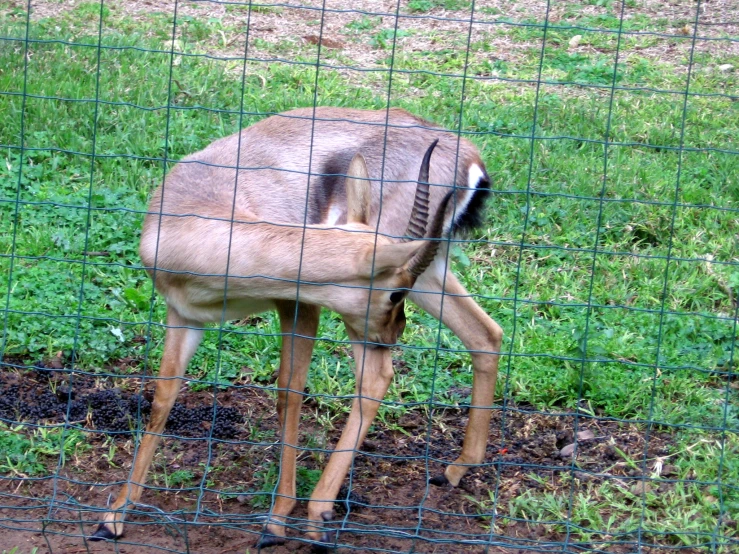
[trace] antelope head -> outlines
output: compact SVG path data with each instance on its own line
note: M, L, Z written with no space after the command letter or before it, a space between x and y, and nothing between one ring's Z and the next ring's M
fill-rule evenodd
M365 161L361 154L356 154L352 160L347 173L346 187L347 193L347 222L346 229L364 233L366 238L357 257L355 270L358 280L355 290L362 294L356 294L353 302L344 303L337 311L341 313L350 333L377 346L390 346L396 343L405 328L406 320L404 310L405 298L419 277L429 266L437 254L442 236L445 211L452 193L445 197L434 216L427 234L429 214L429 168L431 155L438 141L434 141L425 153L420 169L412 211L404 238L397 240L367 231L369 225L370 183Z

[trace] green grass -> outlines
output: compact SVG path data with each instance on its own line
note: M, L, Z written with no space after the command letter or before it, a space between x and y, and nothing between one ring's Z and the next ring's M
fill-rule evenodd
M77 429L65 428L61 426L45 427L39 427L30 432L21 425L12 427L0 422L0 473L16 477L30 477L47 474L47 463L55 460L62 468L70 457L79 454L89 451L90 447L85 440L83 433Z
M169 473L165 472L160 474L156 473L152 474L151 480L153 484L158 485L161 483L161 485L168 489L180 489L192 486L195 482L195 474L189 470L176 470Z
M486 226L476 237L494 241L473 243L466 250L473 263L457 267L487 310L503 323L515 355L505 376L516 398L539 406L572 405L580 389L596 408L616 417L647 417L653 384L660 392L652 409L670 415L675 401L697 393L696 404L722 390L711 371L726 366L733 342L729 290L736 290L735 248L729 237L736 213L709 207L737 209L737 155L714 151L678 153L683 106L654 93L617 91L610 114L610 133L604 202L599 201L604 165L602 141L608 122L610 100L606 94L569 95L567 89L545 87L537 102L531 88L511 96L503 84L469 80L462 128L474 132L494 179L495 191ZM137 235L149 191L162 179L164 147L174 160L235 129L242 84L224 62L178 56L169 85L169 54L133 50L143 36L104 35L105 45L124 49L101 50L99 92L96 88L97 49L71 45L34 44L27 74L23 164L16 148L4 150L0 173L3 227L16 233L5 355L39 357L74 349L81 363L94 368L113 358L145 350L131 341L163 320L163 304L155 297L145 273L137 269ZM410 72L394 82L402 106L455 129L462 79L418 72L433 67L452 73L464 63L453 51L397 55L396 68ZM236 377L244 364L267 379L279 360L273 323L269 317L251 328L229 325L220 354L214 331L199 351L192 368L198 377L225 383ZM313 102L313 69L255 63L246 80L243 100L256 111L278 111ZM683 142L690 147L730 149L733 135L736 107L729 99L690 97ZM380 107L384 100L364 86L349 87L328 68L319 73L318 101L326 104ZM459 381L469 382L467 359L456 352L440 352L438 365L428 351L410 350L404 354L415 366L438 367L437 395ZM607 66L562 51L551 59L556 68L595 83L607 81ZM18 43L4 44L6 70L0 77L2 90L18 91L22 87L23 65ZM2 145L19 144L21 96L1 97L7 123L2 130ZM407 344L426 348L436 343L434 326L412 310ZM404 384L420 402L430 395L427 372L421 370L417 378L404 376ZM329 342L319 344L319 354L338 359L342 385L350 370L342 359L345 350ZM2 265L10 270L13 232L4 234ZM340 322L326 314L325 336L335 338ZM538 140L531 153L529 139L536 100ZM32 29L40 37L55 30L44 20ZM455 350L461 345L442 330L442 346ZM699 385L671 390L667 378ZM154 358L159 354L161 328L154 326ZM665 421L678 422L686 414L683 406ZM417 99L404 93L416 90L431 91ZM695 410L696 420L705 421L707 409ZM678 207L672 208L679 170ZM653 381L655 364L666 371ZM662 303L665 271L669 287ZM680 261L664 262L668 251ZM94 37L79 37L78 43L91 43ZM169 90L174 106L165 110ZM596 235L600 254L593 260ZM75 53L69 64L56 62ZM719 404L712 419L723 417ZM5 33L19 36L17 25ZM109 103L95 105L95 95ZM511 302L517 284L518 304ZM271 82L267 90L258 74Z
M229 13L233 13L245 15L250 11L254 13L261 13L266 14L270 13L277 14L281 14L284 12L284 8L277 6L243 3L245 4L230 4L225 6L226 12Z
M373 29L381 23L381 18L377 17L362 16L347 23L345 27L347 34L361 34Z
M666 252L689 260L671 263L673 293L663 307L669 312L663 324L676 330L668 335L661 362L672 366L720 363L730 322L703 318L732 310L724 288L736 280L735 268L702 261L710 253L714 262L730 262L736 247L725 239L735 215L701 206L736 208L738 157L718 152L675 153L680 141L681 104L664 102L660 94L619 92L615 94L609 132L616 145L609 148L604 205L597 200L603 179L603 149L600 142L608 124L608 95L568 96L566 89L548 89L538 98L537 134L552 139L536 142L529 181L529 140L515 136L531 133L534 99L530 90L521 93L514 104L502 87L474 81L465 85L471 100L465 110L463 129L483 134L476 138L495 177L496 194L487 227L479 236L501 242L502 262L516 261L519 241L527 244L518 281L520 310L529 311L541 303L556 326L572 329L584 310L577 305L587 302L595 236L600 233L592 299L598 326L607 329L611 311L621 323L624 310L605 309L606 304L660 311ZM169 134L166 138L169 54L107 49L101 52L100 98L116 104L94 104L96 49L76 47L74 64L52 63L60 56L68 55L74 47L38 44L28 68L27 93L43 98L29 97L25 103L23 168L16 149L6 150L0 172L6 229L19 220L10 310L31 311L31 306L62 306L72 320L54 322L69 330L77 329L77 312L92 319L80 319L80 356L95 364L128 350L118 339L144 331L149 318L150 283L137 266L136 238L149 191L162 177L161 157L165 145L174 160L235 129L241 85L219 62L183 57L173 70ZM456 111L462 80L417 73L439 62L438 56L400 56L397 67L413 72L395 83L400 92L421 87L440 93L398 103L418 113L433 113L440 124L457 127ZM265 89L252 73L246 83L245 100L257 110L280 110L312 101L313 70L261 65L255 71L269 77L275 91ZM710 117L737 110L730 100L690 98L684 142L691 147L728 148L732 142L731 118ZM44 354L74 347L74 332L57 332L51 342L43 329L44 317L11 312L10 317L25 325L10 325L6 352L17 355ZM328 69L319 75L319 102L376 107L383 101L361 87L348 88ZM517 263L495 263L492 270L477 262L461 272L485 272L486 296L510 298L517 275ZM696 341L685 321L699 321L717 345L708 360L669 347L670 336ZM564 71L574 70L594 81L605 80L596 63L563 52L552 61ZM3 144L19 144L21 97L3 96L3 109L12 116L3 130ZM12 49L5 49L9 70L2 75L3 90L18 90L24 66ZM645 340L659 314L627 312L633 333ZM655 363L638 351L655 351L653 339L621 357L637 362ZM108 46L127 47L141 39L106 34ZM84 246L93 253L84 269L84 305L78 305ZM678 169L681 175L678 201L686 205L672 208ZM460 67L459 57L446 53L449 71ZM573 350L573 337L559 342L562 354ZM616 267L633 273L630 279L615 279ZM143 70L153 82L147 87L138 86ZM20 176L21 189L17 215L14 199ZM471 245L472 252L491 249L484 243ZM620 346L601 347L614 358ZM58 96L83 100L72 102L45 97ZM154 307L155 321L162 316L161 306ZM11 234L5 237L5 252L11 247ZM528 222L525 238L521 234L525 218ZM594 225L602 212L601 228ZM566 289L573 298L562 300Z
M396 30L394 29L382 29L371 38L370 43L374 48L387 49L389 48L400 39L411 35L411 32L401 29Z
M410 0L408 3L408 8L411 13L426 13L438 8L450 11L470 10L472 3L467 0Z
M739 477L739 445L736 435L729 435L725 441L687 435L675 446L673 454L649 462L651 473L644 484L632 479L611 479L595 483L566 474L549 478L530 473L524 481L521 490L504 504L496 503L492 495L490 500L475 501L479 514L499 532L521 520L540 522L549 531L575 533L579 541L607 548L614 540L634 541L640 529L643 541L685 547L693 544L693 536L701 536L706 542L713 533L730 535L732 521L718 519L723 514L736 514L739 507L736 496L725 493ZM664 476L660 473L665 464L675 462L676 475ZM717 484L704 487L693 479L694 474L714 480ZM720 477L716 474L715 459L723 454L725 462Z
M498 395L545 410L581 408L608 417L651 420L666 430L671 425L729 427L723 481L735 473L738 398L725 373L736 370L735 300L739 295L736 230L739 208L739 157L735 153L739 134L739 104L726 96L689 96L684 115L682 95L686 83L685 60L660 60L638 53L650 36L624 35L615 73L615 34L619 22L607 1L608 15L573 12L551 30L542 54L543 28L501 23L494 31L524 45L521 58L495 59L484 35L474 44L465 82L465 42L454 36L443 48L415 51L407 48L422 31L381 29L379 18L359 16L343 28L357 42L387 51L397 38L391 102L445 126L473 133L492 177L494 190L483 226L457 254L454 268L485 310L498 320L506 332ZM0 35L20 39L0 42L0 92L0 151L0 274L13 276L0 282L0 299L9 298L4 356L29 361L74 351L78 367L94 372L126 355L156 366L162 346L164 307L138 263L137 241L146 200L165 172L164 153L173 161L237 130L242 93L241 62L200 56L233 30L219 20L184 17L175 49L190 55L169 56L171 19L162 13L135 20L115 11L105 12L104 50L95 49L99 3L81 4L71 16L33 22L31 38L70 41L32 43L24 59L24 22L10 11L0 17ZM415 402L467 403L472 369L459 341L430 318L411 307L403 348L396 353L410 368L398 374L379 417L389 424ZM350 73L307 65L249 62L242 94L248 112L274 112L313 104L375 108L386 106L387 72ZM189 369L193 389L229 384L249 368L255 383L268 384L279 362L278 325L271 314L247 324L228 323L222 336L210 330ZM511 517L533 516L560 521L570 508L586 528L619 532L633 526L637 504L614 483L600 488L580 487L573 500L531 490L507 508ZM335 315L324 313L308 388L330 421L349 408L330 397L352 395L353 379L342 324ZM716 506L706 506L686 481L650 503L650 529L709 530ZM721 451L711 450L716 431L676 431L676 461L682 478L716 482ZM698 52L689 91L721 95L739 88L736 73L721 74L711 69L716 62ZM310 49L287 42L261 45L310 63ZM468 9L465 2L410 2L413 11ZM32 474L41 462L21 456L3 470ZM661 23L635 16L623 26L628 31L658 30ZM598 507L612 501L621 507L614 521L603 520ZM737 506L739 492L725 486L719 493L727 507ZM586 48L571 50L568 42L579 33ZM537 97L535 85L515 81L537 79L540 67L543 81ZM245 114L244 126L260 118ZM728 53L720 62L738 64ZM149 346L134 339L150 335ZM600 540L582 530L584 540Z
M255 472L255 479L256 491L252 492L247 495L250 503L254 508L261 509L268 509L272 504L280 469L278 464L274 462L268 462L266 465ZM298 465L297 470L297 488L296 493L298 498L306 499L310 497L312 491L320 478L322 471L318 469L309 469Z

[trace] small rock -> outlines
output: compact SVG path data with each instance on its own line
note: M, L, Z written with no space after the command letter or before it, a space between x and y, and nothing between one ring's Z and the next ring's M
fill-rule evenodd
M577 440L579 441L593 440L595 437L594 433L591 430L587 429L586 430L580 431L577 434Z
M75 399L76 393L71 387L65 386L59 386L56 391L56 396L60 402L67 402Z
M651 490L651 484L645 481L639 481L633 485L630 489L631 493L635 495L639 496Z
M320 37L316 35L306 35L306 36L301 37L309 43L316 45L320 42L321 46L328 48L338 49L343 48L344 44L342 41L335 39L327 37Z
M661 476L666 476L677 475L677 468L673 465L666 464L662 468Z
M729 72L734 70L734 66L731 64L726 63L728 64L723 64L718 66L718 70L721 72Z
M671 491L673 487L671 486L673 485L663 482L657 486L656 491L656 492L661 494L665 494Z
M349 490L344 484L340 489L334 504L341 510L346 512L349 507L353 511L357 511L365 504L369 504L368 498L353 489Z
M569 43L569 47L571 48L575 48L579 45L581 40L582 40L582 35L575 35L570 39Z
M731 518L728 514L724 513L720 517L718 521L720 525L722 525L732 529L738 529L737 521Z
M566 458L572 456L575 450L576 443L572 443L572 444L567 445L560 450L560 455L562 458Z

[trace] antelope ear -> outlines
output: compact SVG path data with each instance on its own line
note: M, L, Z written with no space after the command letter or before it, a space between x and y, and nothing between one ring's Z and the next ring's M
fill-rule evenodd
M368 246L359 261L358 274L363 277L369 278L385 271L393 269L399 269L407 265L420 250L425 241L414 241L410 242L386 244L387 245L377 245L376 249Z
M370 185L369 176L365 160L361 154L357 153L352 159L347 172L346 183L347 205L347 222L368 225L370 213Z

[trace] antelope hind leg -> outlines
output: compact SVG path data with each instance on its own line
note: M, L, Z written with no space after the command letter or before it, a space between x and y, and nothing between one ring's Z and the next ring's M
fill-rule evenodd
M164 354L161 362L149 424L141 441L128 482L122 488L116 499L95 532L88 540L95 541L117 539L123 535L123 524L125 516L125 507L130 503L138 502L155 451L161 439L162 432L181 385L181 379L190 360L202 338L202 323L191 321L182 317L170 306L167 313L167 329L165 337Z
M296 302L280 302L277 306L283 337L281 351L281 360L278 381L278 393L277 412L282 433L281 446L280 476L277 491L277 498L271 511L270 519L256 547L261 548L283 543L286 534L284 525L287 517L292 511L296 503L296 461L299 420L307 374L310 363L320 315L320 307L299 303L297 321L295 317Z
M441 485L447 482L456 487L471 465L483 463L488 438L498 370L500 349L503 335L501 327L482 310L448 268L444 277L444 264L438 259L417 281L409 299L449 327L471 352L473 371L472 401L461 454L454 462L447 467L444 474L431 479L432 484ZM444 293L442 306L442 289ZM426 294L418 291L431 292Z

